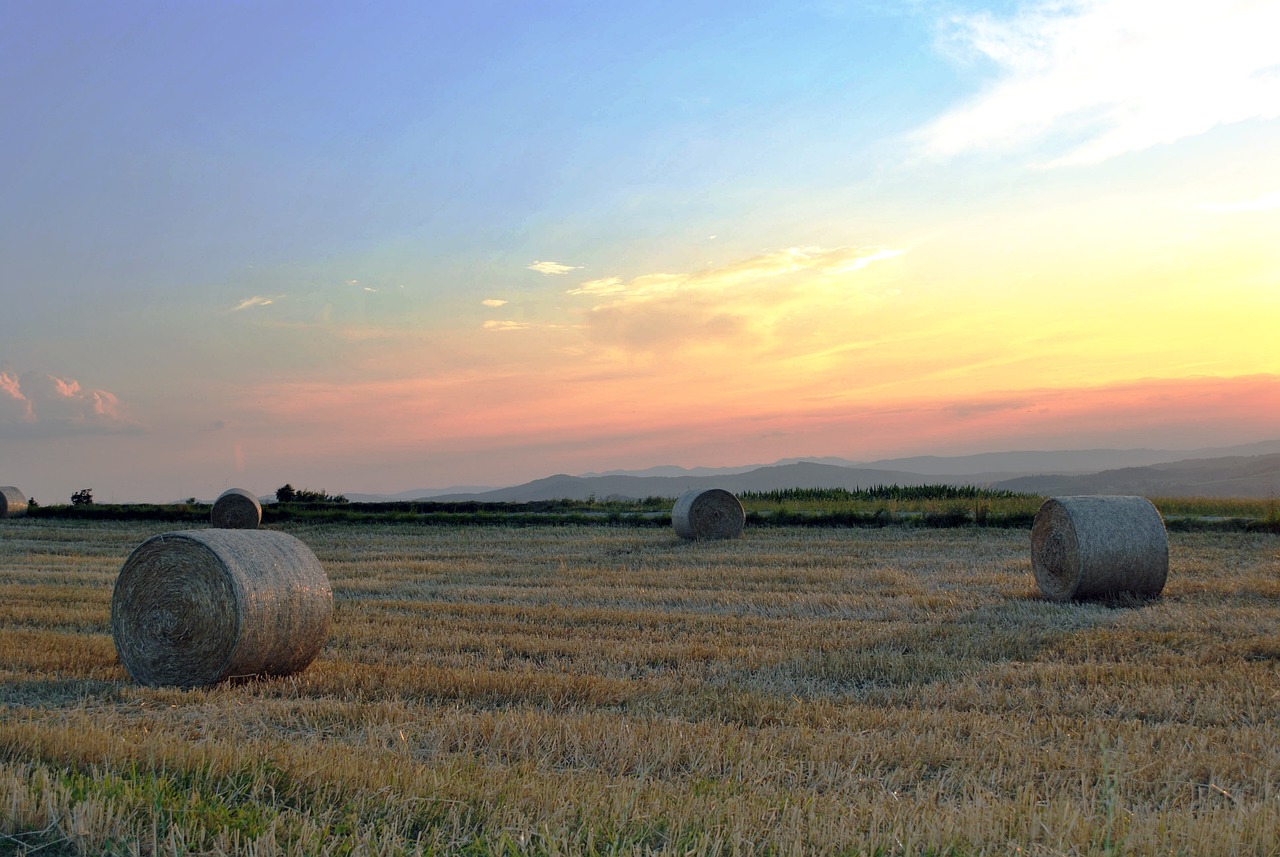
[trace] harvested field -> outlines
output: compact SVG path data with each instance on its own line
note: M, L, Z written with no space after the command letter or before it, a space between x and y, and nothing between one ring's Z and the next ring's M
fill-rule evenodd
M298 675L187 691L137 686L118 663L109 632L111 585L129 551L166 524L19 518L0 526L0 853L353 853L623 853L1278 854L1280 844L1280 537L1253 533L1171 533L1168 583L1158 601L1058 605L1038 598L1026 530L767 528L717 542L684 542L667 530L604 527L280 526L316 552L334 588L334 612L328 646Z

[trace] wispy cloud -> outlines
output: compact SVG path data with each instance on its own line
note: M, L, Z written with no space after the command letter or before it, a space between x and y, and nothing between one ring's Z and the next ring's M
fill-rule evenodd
M1272 192L1250 200L1227 202L1206 203L1200 206L1201 210L1213 213L1224 214L1262 212L1280 209L1280 192Z
M516 330L525 330L533 326L529 323L506 320L499 321L495 320L490 320L483 323L483 328L487 330L503 331Z
M567 290L569 295L605 295L625 292L627 288L620 277L609 277L583 282L577 289Z
M284 296L278 296L274 298L259 296L255 296L242 300L239 304L232 308L233 312L240 311L257 306L268 306Z
M585 312L585 331L598 342L610 348L645 351L684 343L701 348L736 342L757 351L790 336L791 327L810 323L828 327L833 313L849 314L865 297L860 287L852 287L851 275L871 265L903 254L901 249L803 246L771 251L727 265L685 273L649 273L626 280L616 276L588 281L566 291L568 295L592 298L596 303Z
M955 17L950 23L951 45L998 65L999 77L974 99L945 114L918 133L924 153L945 158L968 151L1043 146L1046 167L1086 165L1204 133L1223 124L1280 117L1280 63L1275 46L1280 26L1280 5L1272 0L1188 0L1176 3L1153 0L1057 0L1026 6L1011 18L997 18L987 13Z
M507 305L509 301L501 299L485 299L480 302L486 307L497 308Z
M551 261L536 261L526 268L530 270L549 275L558 275L567 273L574 270L580 270L582 266L575 266L567 265Z
M842 247L827 249L811 246L804 246L772 251L729 265L683 274L660 273L646 274L625 282L617 276L585 282L566 292L571 295L618 296L632 298L646 298L683 292L723 290L794 274L806 273L819 278L863 269L872 263L900 256L905 251L897 249Z

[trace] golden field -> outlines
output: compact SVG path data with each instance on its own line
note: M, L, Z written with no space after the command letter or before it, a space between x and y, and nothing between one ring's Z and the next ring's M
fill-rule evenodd
M336 596L333 628L321 658L297 676L192 691L136 686L118 663L108 629L112 583L129 550L165 524L15 519L0 522L0 854L598 854L1280 854L1280 538L1254 533L1171 533L1170 577L1163 597L1151 603L1051 604L1036 596L1026 530L763 528L726 543L683 543L667 530L614 527L423 527L411 525L281 525L311 547L327 570Z

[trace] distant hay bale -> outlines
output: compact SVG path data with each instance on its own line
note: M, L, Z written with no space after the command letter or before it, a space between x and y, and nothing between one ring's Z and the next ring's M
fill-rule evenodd
M211 685L230 678L291 674L302 670L317 656L327 637L332 609L332 593L326 574L312 551L298 539L283 533L265 530L204 529L158 534L139 545L125 561L115 585L111 607L111 633L122 664L135 680L145 685L191 687Z
M695 489L686 492L676 500L672 513L672 523L676 533L682 538L702 540L736 538L742 530L745 520L745 513L739 500L731 492L721 489L700 490Z
M18 488L11 486L0 486L0 518L24 516L28 509L28 500Z
M214 502L211 512L211 523L213 527L225 529L256 529L261 523L262 512L259 500L251 492L238 488L232 488L223 492Z
M1168 535L1160 514L1147 498L1132 496L1076 496L1051 498L1044 502L1035 517L1031 536L1033 573L1043 597L1055 601L1081 600L1124 594L1151 597L1159 596L1166 581L1168 569Z

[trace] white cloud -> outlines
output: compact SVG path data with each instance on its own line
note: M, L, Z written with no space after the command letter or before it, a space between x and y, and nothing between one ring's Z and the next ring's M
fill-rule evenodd
M270 298L259 296L254 296L243 300L236 306L232 308L232 311L239 311L256 306L267 306L272 305L277 298Z
M520 330L529 329L532 325L528 323L507 320L501 321L490 320L483 323L483 328L487 330L505 331L512 330Z
M809 274L820 278L863 269L872 263L900 256L905 251L896 249L845 247L829 248L803 246L768 252L735 264L684 274L657 273L644 275L625 282L621 278L612 277L584 282L577 288L566 291L571 295L641 299L670 294L724 290L794 274Z
M957 45L996 64L1001 71L997 80L975 98L945 114L918 133L925 154L946 157L977 150L1044 146L1049 154L1045 166L1085 165L1204 133L1222 124L1280 118L1280 55L1276 49L1276 34L1280 32L1280 4L1272 0L1070 0L1030 5L1011 18L997 19L986 13L955 17L953 35Z
M1201 210L1213 213L1223 214L1263 212L1280 209L1280 192L1271 192L1250 200L1220 203L1207 203L1201 206Z
M580 269L580 266L572 266L550 261L536 261L527 267L527 269L550 275L557 275Z
M500 299L485 299L480 302L486 307L497 308L507 305L509 301Z
M579 287L566 292L572 295L603 295L620 293L627 290L619 276L593 280L581 283Z

